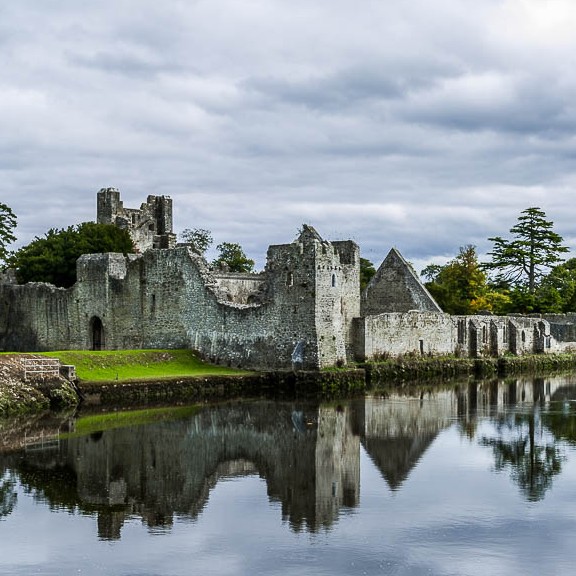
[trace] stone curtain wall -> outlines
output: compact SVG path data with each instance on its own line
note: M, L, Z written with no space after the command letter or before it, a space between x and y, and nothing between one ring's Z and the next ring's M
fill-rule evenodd
M405 354L449 354L455 351L453 323L451 315L438 313L408 312L410 313L389 313L355 319L355 325L357 330L356 347L357 357L362 360L369 360Z
M22 286L11 284L0 284L0 349L10 351L38 351L50 349L65 349L70 341L79 338L74 325L68 321L74 313L74 308L71 304L70 291L42 283L30 283Z
M351 317L359 311L359 260L355 243L339 243L337 248L308 232L292 244L270 247L265 274L238 279L235 288L231 277L224 283L210 271L204 259L185 246L167 250L150 250L140 255L104 254L82 256L77 262L78 281L71 289L60 289L44 284L0 285L0 347L5 350L174 348L194 348L209 360L219 364L258 369L318 368L349 360L352 351L350 331ZM259 288L254 302L246 295L246 302L230 300L231 292L238 297L242 283L245 290Z
M556 349L563 352L572 352L576 351L576 313L568 314L545 315L544 317L550 324L550 329Z
M451 316L447 314L416 312L407 313L391 313L355 319L355 347L357 359L366 361L406 354L424 355L429 354L433 355L452 354L474 357L502 355L509 351L517 355L557 352L567 348L567 343L558 342L551 334L550 323L540 317L502 317L487 315L465 316Z

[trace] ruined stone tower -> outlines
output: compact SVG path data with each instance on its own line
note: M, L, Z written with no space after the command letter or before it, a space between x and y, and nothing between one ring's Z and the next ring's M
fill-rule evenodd
M353 318L359 315L359 247L352 241L330 242L323 239L312 226L304 225L298 239L292 244L269 246L266 272L274 301L282 301L283 318L277 330L285 333L286 338L294 337L295 345L292 356L294 364L315 365L321 367L344 363L352 358L352 336L350 330Z
M123 203L120 199L120 192L114 188L102 188L97 195L97 223L112 224L129 231L136 248L140 253L152 248L173 248L176 243L176 236L173 232L172 215L172 201L170 197L149 195L146 203L142 204L140 209L124 208Z

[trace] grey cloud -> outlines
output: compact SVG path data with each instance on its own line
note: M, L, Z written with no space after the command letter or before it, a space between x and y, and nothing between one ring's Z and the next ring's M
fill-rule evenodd
M376 103L403 99L411 93L433 88L442 79L454 77L462 71L458 64L439 61L428 62L424 67L421 62L408 61L399 63L371 59L370 61L322 73L318 75L293 78L281 76L255 76L243 81L242 88L260 94L271 102L284 102L296 105L303 105L315 110L344 113L352 107L364 106L368 103Z
M52 227L95 218L95 194L101 186L118 186L127 206L137 206L150 193L174 196L176 229L198 226L212 229L216 238L240 242L262 263L268 244L291 241L302 222L314 224L325 238L353 238L375 262L394 244L413 261L452 257L460 246L471 242L486 250L488 236L507 233L520 210L530 205L542 205L564 236L573 239L573 190L576 183L573 96L576 79L566 64L573 51L569 39L536 38L508 24L521 18L512 7L486 0L465 7L455 0L434 3L371 2L361 11L350 1L246 4L225 0L192 3L169 0L161 5L150 0L89 3L23 1L0 7L2 37L0 95L2 201L12 205L19 217L19 243Z
M394 99L399 98L405 93L406 88L400 80L383 76L379 76L367 71L348 71L327 76L302 80L291 80L283 78L252 78L245 82L243 86L247 91L254 91L274 102L282 101L297 105L304 105L314 109L327 110L341 110L343 106L347 107L352 103L356 104L366 100Z
M440 89L436 88L427 93L421 93L400 112L401 117L412 122L421 122L456 130L473 131L488 130L498 132L510 132L522 135L537 134L541 137L548 140L571 134L576 126L576 110L573 103L574 91L568 88L562 88L554 78L540 76L528 79L517 78L513 75L494 74L494 92L490 92L490 79L482 86L482 76L466 78L462 76L460 83L448 84ZM484 92L478 93L474 92L475 83ZM469 82L468 90L462 88Z
M125 54L109 50L107 51L99 51L91 55L84 55L69 54L69 60L73 65L77 66L97 69L107 74L119 74L124 77L148 78L153 77L159 74L164 74L178 71L178 68L162 60L156 61L152 59L132 54Z

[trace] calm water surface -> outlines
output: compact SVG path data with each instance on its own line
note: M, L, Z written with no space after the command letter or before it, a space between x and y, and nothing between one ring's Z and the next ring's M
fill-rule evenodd
M76 419L2 422L0 428L4 451L0 456L0 574L168 576L177 575L342 575L383 574L406 575L453 575L572 574L576 563L576 378L553 378L474 383L433 391L388 392L385 396L330 404L246 402L128 416L117 413L112 421L83 415Z

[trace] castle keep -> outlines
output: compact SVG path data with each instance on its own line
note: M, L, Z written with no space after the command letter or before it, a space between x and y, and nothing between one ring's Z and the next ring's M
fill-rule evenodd
M370 360L387 355L456 353L473 356L561 351L575 348L574 318L568 316L542 317L452 316L443 313L398 251L393 248L362 295L359 287L360 257L358 245L351 241L326 242L311 226L304 225L298 239L289 244L269 246L264 272L257 274L236 274L211 269L203 257L184 244L177 246L172 229L172 204L170 198L150 196L139 210L124 208L118 190L107 188L98 193L98 222L111 223L129 229L139 254L86 254L77 261L77 283L67 290L42 283L0 284L0 349L14 351L76 349L193 348L213 363L257 369L316 369L361 360Z
M128 230L135 245L139 251L143 252L151 248L173 248L176 243L176 236L173 232L172 225L173 218L172 213L172 201L170 197L148 195L146 203L142 204L140 209L134 209L124 208L123 203L120 199L120 192L114 188L106 188L100 190L97 195L97 224L112 224L120 228Z

